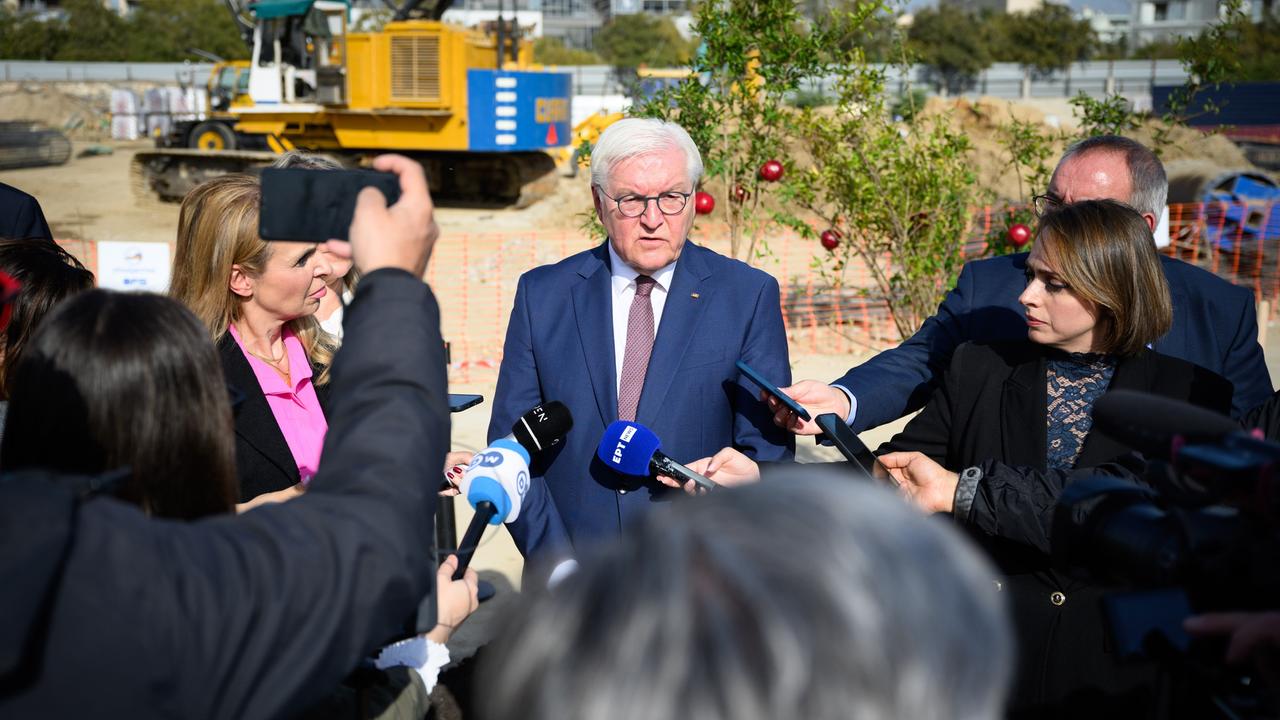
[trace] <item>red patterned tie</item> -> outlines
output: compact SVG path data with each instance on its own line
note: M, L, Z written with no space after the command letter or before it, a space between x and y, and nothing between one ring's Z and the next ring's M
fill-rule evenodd
M618 415L621 420L634 421L654 341L654 324L653 309L650 296L655 282L650 276L641 275L636 278L635 294L629 311L627 333L618 398Z

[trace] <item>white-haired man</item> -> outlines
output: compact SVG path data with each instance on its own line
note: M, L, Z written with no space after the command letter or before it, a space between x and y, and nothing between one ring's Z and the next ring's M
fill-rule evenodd
M538 403L559 400L571 410L575 426L563 444L535 459L532 483L519 518L508 527L526 560L556 560L572 556L574 545L613 535L660 500L667 489L656 482L629 482L595 459L595 450L607 425L621 418L648 426L662 439L664 452L678 460L692 460L732 445L758 460L779 460L792 455L794 439L772 423L770 412L740 380L735 361L744 360L781 386L791 382L777 280L763 272L686 241L695 215L691 200L704 168L696 145L679 125L654 119L626 119L608 127L593 150L591 173L594 208L609 237L603 244L552 265L536 268L521 276L508 329L489 432L490 439L506 435L517 418Z

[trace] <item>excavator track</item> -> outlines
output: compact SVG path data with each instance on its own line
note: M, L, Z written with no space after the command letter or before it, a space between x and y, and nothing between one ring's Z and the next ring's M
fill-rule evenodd
M434 200L444 204L526 207L554 192L559 175L554 158L542 152L492 153L430 152L404 153L423 164ZM271 151L211 151L192 149L156 149L136 152L131 165L131 184L136 198L142 202L154 201L179 202L191 188L212 178L231 173L258 172L279 157ZM324 151L349 166L366 166L378 151Z
M0 122L0 170L65 164L70 158L72 153L72 143L62 132L41 127L35 123L19 121Z
M157 149L136 152L131 163L131 185L136 199L145 202L157 200L179 203L189 190L206 181L221 175L259 171L279 157L271 151L222 151L214 152L184 149Z

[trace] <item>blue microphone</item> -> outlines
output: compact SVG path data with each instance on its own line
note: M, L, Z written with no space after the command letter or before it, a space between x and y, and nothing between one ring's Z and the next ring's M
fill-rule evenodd
M477 547L486 525L513 521L518 517L523 499L529 487L529 466L530 456L527 450L515 441L503 437L474 456L459 485L461 493L476 511L457 550L458 564L453 579L458 580L462 578Z
M475 455L459 483L460 492L476 512L457 550L458 566L452 579L462 579L486 526L515 521L518 517L523 499L530 486L529 455L557 445L572 428L572 417L567 407L557 400L534 407L518 419L512 429L512 434L494 441L490 446Z
M661 474L685 482L691 481L706 491L718 487L713 481L693 471L662 453L659 438L651 430L637 423L620 420L608 425L597 450L597 457L609 467L625 475L641 477L648 477L652 474Z

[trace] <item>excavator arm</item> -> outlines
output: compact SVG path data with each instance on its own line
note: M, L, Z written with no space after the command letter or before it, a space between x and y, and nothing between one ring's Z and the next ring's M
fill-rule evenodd
M254 22L247 8L247 4L237 0L223 0L239 32L247 47L252 49L253 45Z

